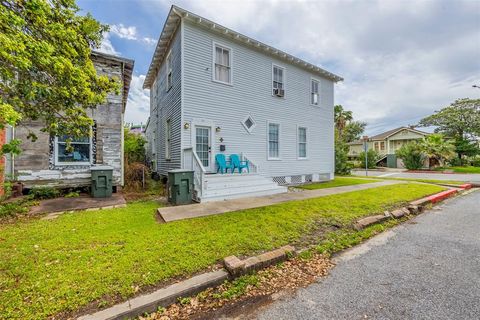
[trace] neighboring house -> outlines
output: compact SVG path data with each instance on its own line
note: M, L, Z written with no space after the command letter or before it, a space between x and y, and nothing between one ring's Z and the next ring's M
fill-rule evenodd
M115 77L121 82L122 88L118 94L109 94L105 103L87 112L94 121L92 129L92 136L74 140L72 144L74 149L72 153L66 150L65 137L57 137L41 132L42 124L38 121L25 121L14 130L14 138L22 140L22 151L20 155L13 157L13 168L16 179L24 184L24 188L31 188L35 186L72 187L89 186L91 182L91 176L90 167L97 165L107 165L113 167L113 183L115 187L123 185L123 125L125 108L131 79L134 61L132 60L97 52L93 52L91 56L98 74ZM37 135L38 139L34 142L26 138L30 130Z
M146 157L146 161L151 169L157 170L156 161L156 132L157 124L155 120L157 118L153 118L149 117L146 124L145 129L146 144L145 145Z
M145 126L143 124L137 125L136 125L133 124L128 127L130 132L133 133L143 135L145 134Z
M401 160L396 158L395 151L401 148L403 145L412 141L417 141L428 135L428 133L420 131L410 127L401 127L370 137L369 136L368 149L373 149L379 153L381 159L376 163L380 166L385 166L393 168L404 168L403 164ZM349 151L348 156L352 159L356 159L364 149L364 145L363 141L360 140L349 143Z
M182 168L195 170L195 195L198 200L213 200L286 191L276 184L298 183L332 179L334 172L334 123L333 119L334 83L344 79L321 68L178 7L172 6L164 26L143 86L150 89L150 119L156 119L156 169L160 175L166 175L169 170ZM267 189L256 188L254 174L249 177L251 184L243 183L247 188L235 188L225 182L220 184L221 175L208 175L217 171L215 159L216 154L238 154L244 159L249 160L251 172L255 172L259 183L263 183ZM224 177L230 181L248 179L235 176ZM223 190L212 190L214 185L224 185Z

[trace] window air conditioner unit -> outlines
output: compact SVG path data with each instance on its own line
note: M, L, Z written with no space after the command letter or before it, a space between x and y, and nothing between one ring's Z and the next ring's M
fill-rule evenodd
M274 89L274 95L278 96L279 97L284 97L284 89L280 89L276 88L278 89Z

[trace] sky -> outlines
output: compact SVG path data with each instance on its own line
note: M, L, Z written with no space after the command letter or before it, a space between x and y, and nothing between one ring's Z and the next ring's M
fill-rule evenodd
M125 117L125 122L138 124L147 122L149 106L149 92L141 88L170 6L174 4L220 24L296 56L343 77L344 81L335 85L335 104L342 104L345 109L353 111L354 119L367 122L366 134L371 135L397 127L416 124L420 119L446 106L460 98L480 98L480 89L471 87L475 84L480 85L480 0L470 1L451 1L441 0L419 1L394 0L335 1L249 0L238 1L224 0L182 0L175 2L159 0L76 0L83 14L90 12L98 21L111 26L99 50L134 59L135 65Z

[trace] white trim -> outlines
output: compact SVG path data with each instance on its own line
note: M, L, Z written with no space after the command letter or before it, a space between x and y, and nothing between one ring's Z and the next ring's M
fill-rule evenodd
M89 144L89 155L90 161L86 162L62 162L58 161L58 138L59 137L55 136L54 143L54 161L55 165L62 166L81 166L90 165L92 164L93 152L93 140L91 135L90 134L88 146Z
M212 40L212 81L218 83L233 86L233 49L230 47L221 43ZM230 71L229 78L229 82L220 81L215 79L215 74L216 68L215 70L216 60L216 47L221 47L219 48L225 49L229 51L229 65Z
M297 160L308 160L309 148L308 143L309 139L308 134L309 131L307 126L299 125L297 125L296 128L296 141L297 147L296 145L297 153ZM300 128L301 128L305 129L306 139L305 143L306 151L306 156L304 157L300 157L300 153L299 152L300 150L299 145L300 147L299 134Z
M282 137L281 130L281 123L278 121L273 121L267 120L266 133L266 142L267 156L267 160L270 161L277 161L281 160L281 135ZM272 124L278 125L278 157L270 157L269 146L269 141L270 143L269 136L269 125Z
M169 64L169 58L171 58L172 50L171 48L166 56L165 60L166 82L165 80L166 90L164 91L168 92L173 86L173 71L172 62L171 60ZM169 73L171 73L171 79L170 84L168 78ZM170 70L172 71L169 72L169 69Z
M245 129L249 134L252 134L253 131L256 126L256 122L253 118L250 113L241 121L241 123ZM252 125L249 129L245 123L249 117L252 122Z
M286 95L287 89L286 91L287 76L286 67L273 62L272 61L271 74L271 93L272 97L274 97L286 99ZM283 79L283 84L284 95L283 97L279 97L275 96L273 92L274 88L273 89L274 75L274 68L276 67L282 69L283 71L282 75Z
M192 119L190 131L191 137L191 145L193 152L196 152L196 133L195 126L206 127L210 127L210 146L211 144L210 153L210 164L209 168L204 168L209 172L215 172L215 155L216 145L215 124L212 120L200 118Z
M184 46L184 19L181 19L180 26L180 32L181 40L180 38L181 45L180 43L181 49L181 61L180 65L181 71L181 77L180 81L181 85L181 90L180 94L181 98L180 105L181 110L180 111L180 162L183 169L184 157L183 147L184 143L183 141L184 129L184 78L184 51L185 53Z
M319 79L312 77L311 76L309 86L310 84L310 91L309 89L310 94L309 97L309 101L310 105L317 107L320 106L320 90L321 86L320 85L321 81ZM317 99L317 103L312 103L312 82L317 82L318 86Z

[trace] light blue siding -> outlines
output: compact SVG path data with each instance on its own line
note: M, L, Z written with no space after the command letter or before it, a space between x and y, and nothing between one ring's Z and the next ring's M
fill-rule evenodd
M159 69L154 83L151 89L151 122L156 124L157 162L157 172L165 176L168 170L181 168L181 135L182 133L181 114L181 35L180 28L178 28L173 38L170 48L172 56L172 70L173 74L172 83L172 87L166 92L166 64L164 60ZM171 155L170 159L165 159L165 126L167 119L171 119Z
M330 80L315 75L286 61L280 61L250 47L237 42L223 35L219 35L192 23L184 21L184 45L183 122L191 122L190 129L181 128L184 149L192 146L192 131L195 123L203 119L214 128L219 127L219 132L215 132L213 152L218 154L220 144L224 144L226 148L225 154L244 152L259 166L262 172L270 176L286 176L316 173L334 173L333 92L334 83ZM226 85L212 81L213 42L232 48L232 59L233 85ZM280 124L280 160L267 160L267 125L268 121ZM272 96L272 64L276 64L285 68L285 98ZM298 160L298 137L297 130L298 126L307 128L307 159ZM310 105L311 77L320 81L320 89L319 106ZM249 113L257 124L252 133L248 133L241 123Z

